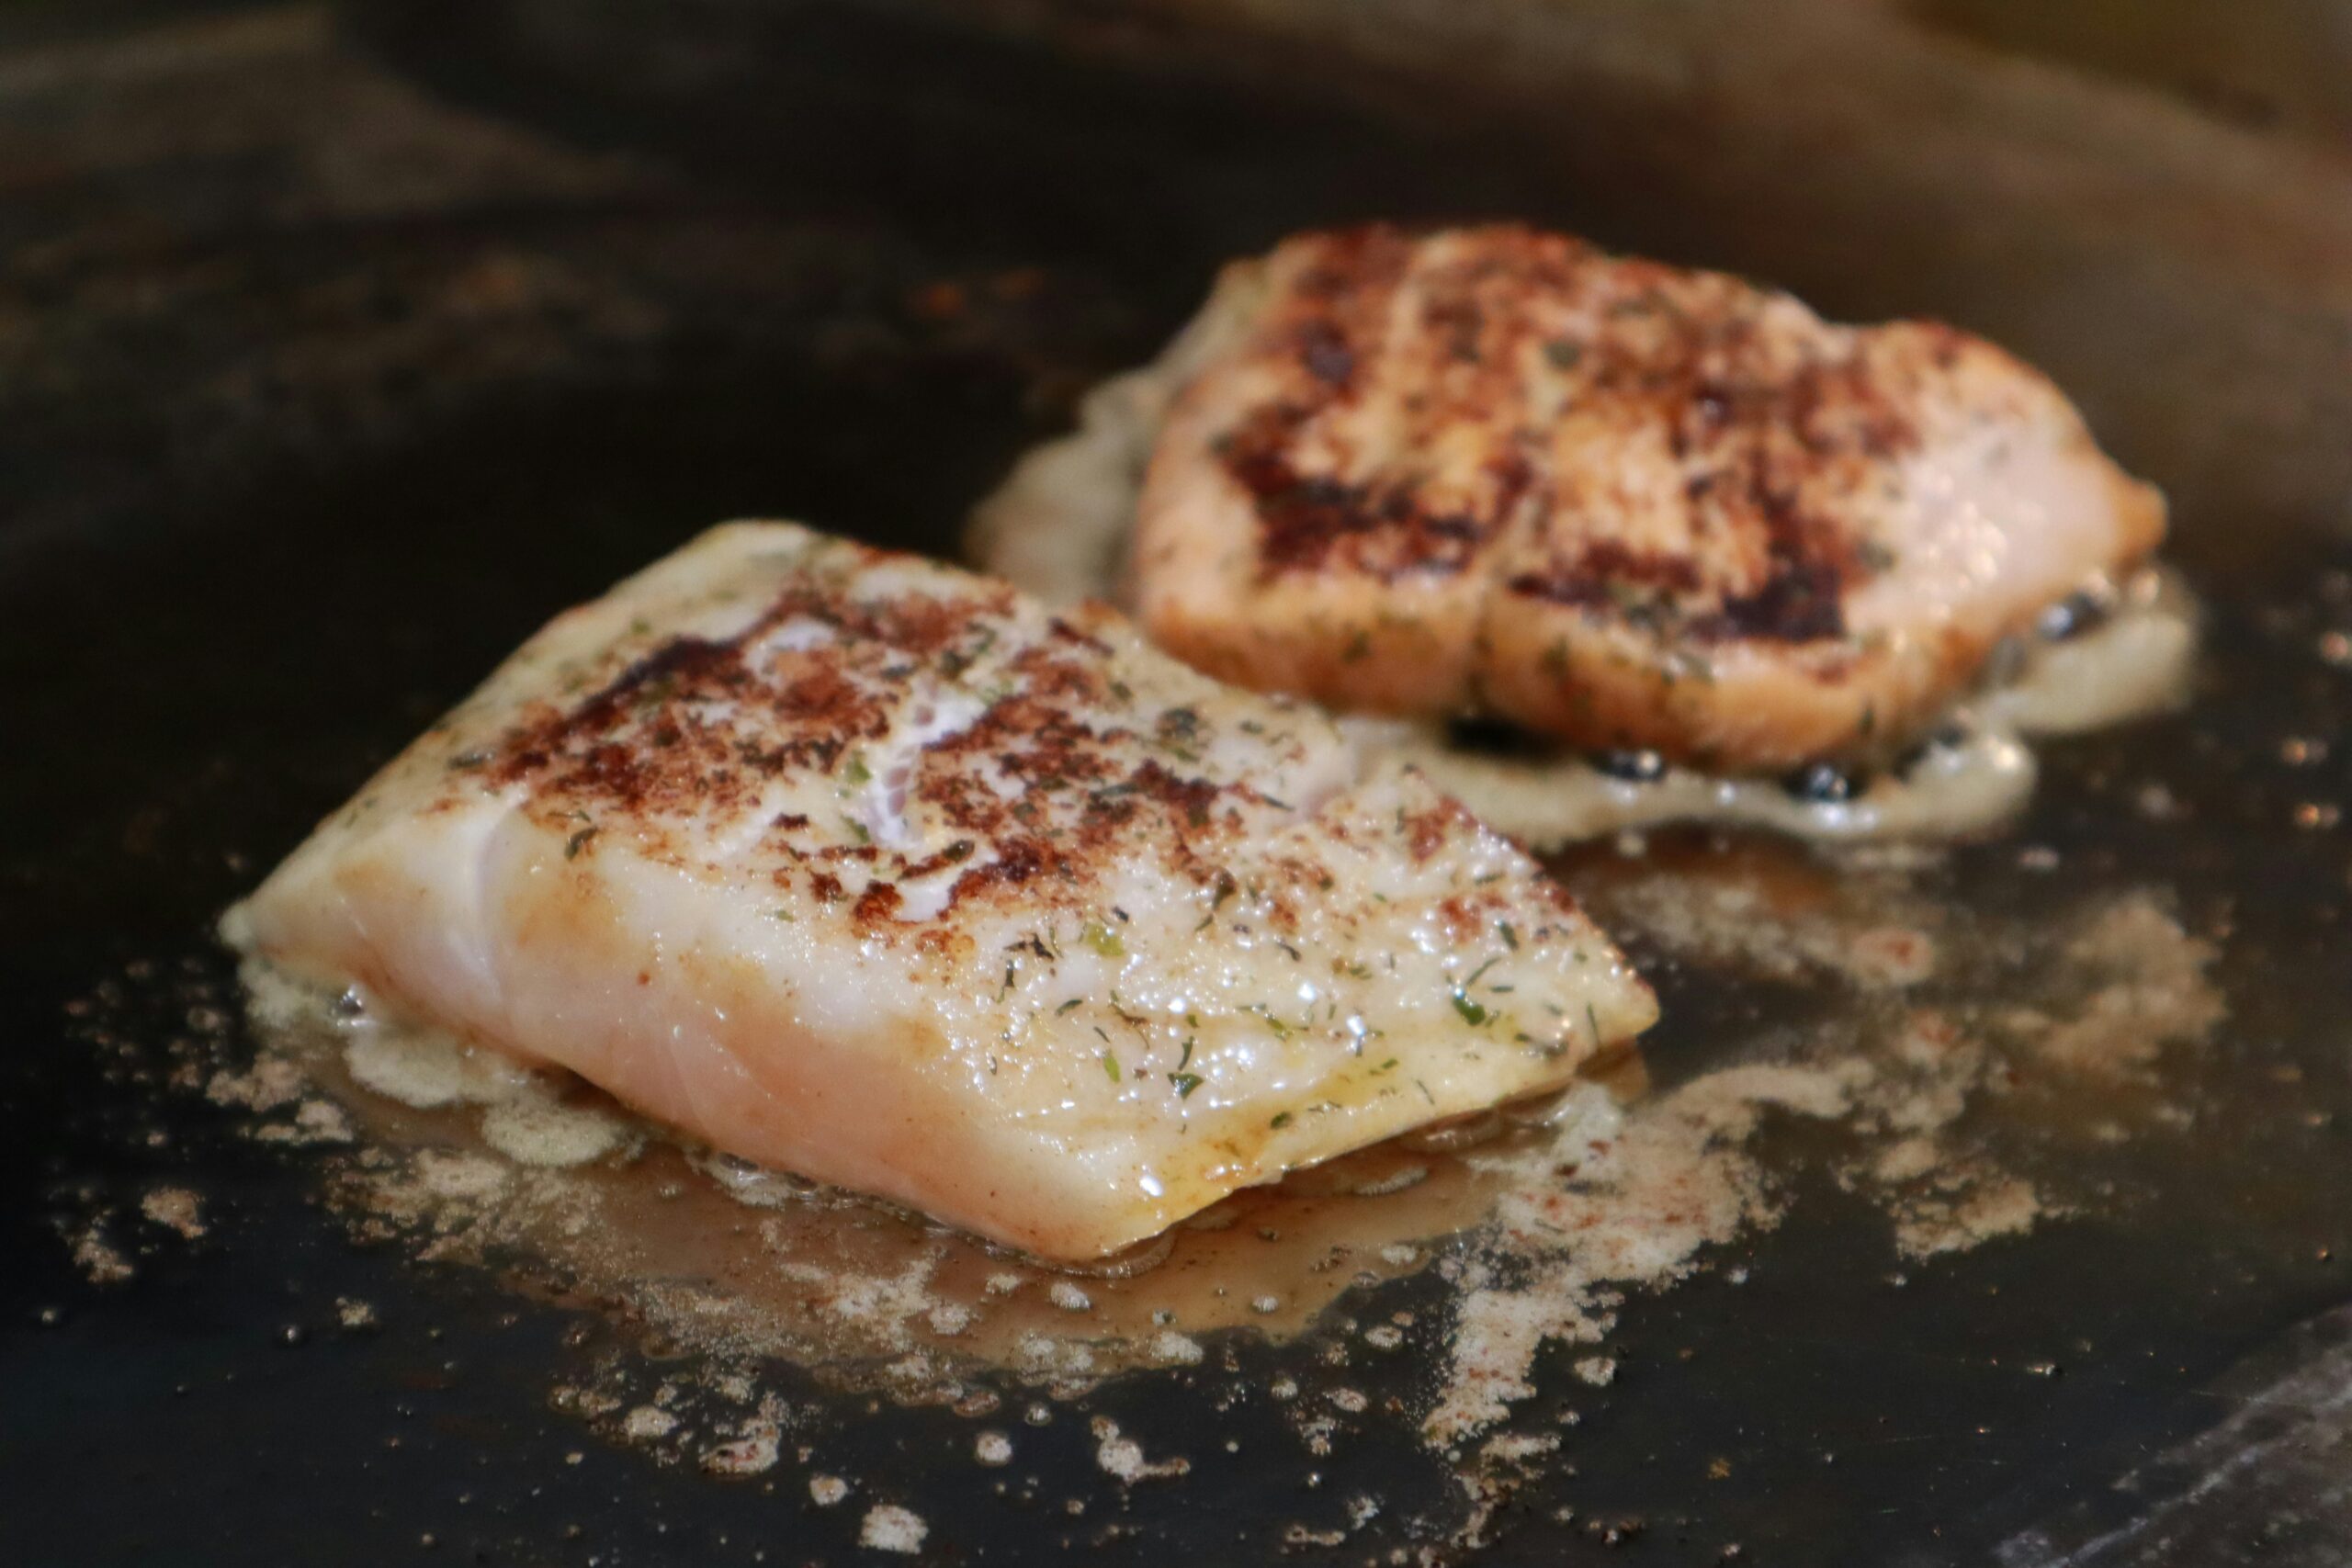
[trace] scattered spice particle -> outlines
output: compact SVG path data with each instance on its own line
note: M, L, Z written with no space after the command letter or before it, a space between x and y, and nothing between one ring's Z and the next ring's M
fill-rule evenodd
M676 1416L653 1404L641 1404L631 1409L623 1419L623 1433L629 1440L641 1442L657 1440L670 1435L679 1425Z
M119 1284L132 1278L134 1270L130 1263L107 1239L101 1223L93 1220L72 1238L72 1256L75 1264L92 1283L102 1286Z
M867 1549L910 1555L919 1552L928 1533L928 1527L922 1517L910 1510L898 1505L877 1505L868 1511L861 1523L860 1544Z
M202 1201L199 1194L186 1187L165 1186L150 1190L141 1199L141 1212L148 1221L170 1230L184 1239L193 1240L205 1235L209 1228L202 1216Z
M1127 1484L1148 1479L1180 1476L1190 1472L1190 1460L1180 1455L1158 1461L1148 1461L1140 1444L1123 1435L1117 1423L1105 1416L1095 1416L1090 1427L1096 1441L1096 1462L1103 1471Z

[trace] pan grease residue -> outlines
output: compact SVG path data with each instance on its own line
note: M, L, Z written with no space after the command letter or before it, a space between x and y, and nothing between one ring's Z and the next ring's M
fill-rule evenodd
M1640 856L1594 852L1564 869L1598 914L1655 964L1817 996L1817 1021L1696 1037L1668 1022L1651 1046L1653 1070L1695 1056L1706 1068L1649 1093L1637 1058L1566 1094L1360 1154L1227 1201L1147 1247L1088 1273L1048 1268L872 1203L678 1143L575 1081L555 1079L247 967L260 1058L210 1080L214 1095L257 1113L256 1138L292 1139L335 1113L356 1143L330 1145L334 1199L365 1237L407 1242L422 1258L503 1266L562 1298L616 1309L664 1351L697 1357L710 1377L664 1380L650 1400L624 1375L560 1392L558 1403L620 1438L724 1476L757 1473L780 1461L792 1412L756 1384L761 1362L786 1359L842 1388L1002 1419L1019 1400L1075 1398L1110 1375L1154 1368L1233 1371L1230 1337L1344 1325L1345 1360L1401 1356L1429 1370L1422 1397L1401 1409L1375 1405L1346 1381L1306 1395L1287 1377L1271 1389L1308 1455L1325 1454L1364 1421L1402 1419L1459 1465L1480 1511L1558 1446L1556 1432L1510 1431L1547 1354L1616 1373L1601 1348L1628 1296L1708 1267L1710 1249L1774 1223L1790 1200L1787 1128L1810 1123L1804 1155L1885 1213L1896 1266L2014 1235L2094 1199L2011 1157L2052 1137L2095 1150L2173 1116L2159 1068L2166 1044L2203 1040L2224 1014L2206 973L2215 949L2182 929L2158 890L2109 894L2064 916L2058 933L1979 919L1921 889L1934 856L1825 861L1792 846L1663 844ZM1356 1322L1353 1289L1426 1271L1444 1292L1444 1309ZM1107 1471L1129 1484L1181 1474L1186 1455L1154 1452L1146 1434L1109 1435ZM731 1389L714 1418L681 1419L694 1389ZM1012 1439L992 1427L974 1462L1002 1464Z

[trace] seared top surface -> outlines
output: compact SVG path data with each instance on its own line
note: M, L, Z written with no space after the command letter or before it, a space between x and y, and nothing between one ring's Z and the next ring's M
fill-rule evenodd
M1217 674L1383 712L1495 712L1577 744L1645 744L1735 766L1848 750L1862 727L1897 728L1928 716L1973 678L1992 643L2082 580L2136 561L2161 534L2161 503L2101 457L2070 407L2041 378L1987 344L1938 324L1835 327L1791 299L1729 276L1608 255L1576 238L1502 225L1417 235L1382 226L1302 236L1228 273L1210 308L1239 322L1230 350L1188 382L1171 411L1140 501L1137 597L1155 637ZM1721 700L1657 701L1660 679L1734 677Z

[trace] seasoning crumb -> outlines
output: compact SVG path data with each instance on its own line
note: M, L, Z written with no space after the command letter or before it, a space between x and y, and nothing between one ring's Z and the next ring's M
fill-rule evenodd
M194 1240L205 1235L209 1228L202 1217L200 1195L186 1187L165 1186L151 1190L142 1197L141 1209L146 1219L175 1233L184 1239Z
M901 1506L876 1505L867 1512L861 1525L860 1544L867 1549L912 1555L919 1551L928 1533L927 1524L922 1517Z
M815 1474L808 1479L808 1486L810 1497L817 1506L826 1507L836 1506L849 1495L851 1489L849 1483L838 1477L828 1474Z
M1561 1446L1561 1438L1556 1433L1538 1432L1534 1433L1502 1433L1489 1439L1483 1447L1482 1454L1489 1460L1510 1464L1525 1464L1542 1456L1556 1451Z
M526 1098L491 1106L481 1120L482 1135L492 1147L521 1166L560 1168L587 1164L606 1155L623 1144L625 1134L623 1123L616 1117L600 1111L561 1104L551 1100Z
M779 1434L773 1427L756 1423L741 1437L715 1446L703 1455L702 1465L707 1472L725 1478L737 1479L761 1474L775 1466L779 1456Z
M623 1430L626 1437L633 1441L652 1441L667 1436L678 1427L677 1416L652 1404L641 1404L631 1409L624 1418Z
M134 1274L133 1267L107 1239L100 1224L93 1220L72 1241L72 1256L76 1265L92 1283L102 1286L117 1284L129 1280Z
M1101 1469L1123 1482L1130 1483L1146 1479L1178 1476L1190 1472L1190 1460L1180 1455L1161 1461L1148 1461L1140 1444L1123 1435L1117 1424L1106 1416L1094 1417L1091 1429L1097 1442L1096 1458Z

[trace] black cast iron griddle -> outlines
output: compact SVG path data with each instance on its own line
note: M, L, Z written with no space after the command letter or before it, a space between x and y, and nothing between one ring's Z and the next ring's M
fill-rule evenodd
M227 974L209 922L321 814L544 617L727 514L794 514L880 541L945 551L964 509L1091 378L1149 352L1220 259L1301 224L1370 214L1507 210L1781 278L1834 312L1943 310L2049 361L2128 461L2172 487L2182 558L2215 611L2199 703L2187 716L2055 750L2041 801L2011 840L1961 851L1935 889L1973 912L2029 921L2090 889L2160 877L2192 927L2219 936L2230 1019L2194 1067L2189 1129L2117 1154L2111 1202L1932 1266L1907 1268L1800 1133L1763 1145L1791 1211L1685 1286L1625 1304L1605 1391L1547 1359L1537 1401L1578 1408L1569 1463L1505 1506L1476 1562L2336 1562L2347 1550L2342 1460L2352 946L2340 799L2352 552L2340 543L2352 274L2340 167L2132 89L2003 66L1922 28L1795 6L1770 40L1705 5L1661 20L1569 6L1498 55L1491 8L1338 33L1328 9L1157 5L1135 19L987 6L951 26L922 6L576 5L369 9L190 7L11 16L0 60L0 672L6 942L0 976L0 1562L35 1563L860 1562L859 1509L816 1507L800 1481L730 1485L601 1441L547 1403L550 1383L626 1340L626 1326L348 1240L296 1156L251 1145L215 1109L138 1081ZM1011 1488L969 1462L970 1421L796 1385L827 1465L923 1514L938 1562L1377 1562L1440 1541L1464 1503L1452 1470L1382 1427L1318 1461L1261 1403L1217 1409L1218 1377L1115 1381L1027 1429ZM1669 963L1650 1071L1671 1086L1787 998ZM210 1230L194 1244L118 1220L133 1278L94 1284L60 1234L164 1180L200 1188ZM1096 1414L1193 1457L1181 1483L1121 1488L1093 1463ZM1800 46L1850 68L1800 101L1765 90ZM1385 1518L1329 1548L1285 1532L1331 1522L1349 1494L1378 1496ZM1242 1382L1297 1361L1243 1341ZM2021 872L2020 845L2052 850L2064 877ZM341 1300L370 1303L375 1327L343 1328Z

